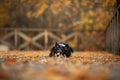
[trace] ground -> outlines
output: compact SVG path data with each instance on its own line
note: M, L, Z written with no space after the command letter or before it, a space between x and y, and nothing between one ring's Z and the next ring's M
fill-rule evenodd
M70 58L60 57L59 58L53 57L52 58L48 57L49 53L49 51L1 51L0 54L0 80L120 80L119 73L120 75L120 56L105 52L74 52Z

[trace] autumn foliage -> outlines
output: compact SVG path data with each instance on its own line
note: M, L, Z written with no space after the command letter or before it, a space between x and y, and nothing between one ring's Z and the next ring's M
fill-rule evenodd
M50 28L54 28L56 27L63 30L67 30L68 28L71 30L84 30L82 29L89 30L93 29L96 30L103 30L106 28L107 24L111 18L113 11L114 6L116 2L116 0L9 0L4 0L0 1L0 26L3 27L31 27Z
M53 58L48 57L49 53L49 51L1 51L0 54L0 78L3 80L9 80L13 79L18 80L27 80L31 79L40 80L109 80L107 79L113 80L111 79L119 80L120 68L119 70L120 64L120 56L109 54L106 52L74 52L72 56L70 58L62 57L59 58L55 57L51 57Z

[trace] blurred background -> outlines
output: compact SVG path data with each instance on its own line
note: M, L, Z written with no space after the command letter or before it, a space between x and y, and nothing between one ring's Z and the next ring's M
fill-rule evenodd
M106 28L112 17L116 7L116 0L0 0L0 49L3 50L48 50L57 42L65 42L67 43L76 50L83 51L101 51L105 50L105 32Z

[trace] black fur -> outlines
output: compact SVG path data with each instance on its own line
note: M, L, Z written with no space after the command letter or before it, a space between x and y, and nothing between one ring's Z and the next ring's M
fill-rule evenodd
M49 55L50 57L55 56L59 57L60 55L68 57L70 57L73 51L73 50L68 44L61 42L57 43L55 45L51 50L51 51Z

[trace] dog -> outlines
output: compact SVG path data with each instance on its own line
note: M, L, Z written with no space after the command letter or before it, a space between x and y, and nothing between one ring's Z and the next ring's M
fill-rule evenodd
M63 56L70 57L73 52L73 50L68 44L61 42L57 43L56 43L51 50L51 51L49 55L51 57L55 56L58 57L62 55Z

